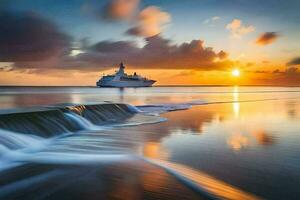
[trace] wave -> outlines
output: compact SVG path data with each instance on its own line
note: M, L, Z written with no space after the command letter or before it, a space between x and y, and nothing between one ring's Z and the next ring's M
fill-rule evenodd
M135 141L130 138L124 138L118 129L114 132L114 127L127 126L132 126L162 122L167 120L159 115L166 112L188 109L195 105L203 105L217 103L231 103L233 102L216 102L194 101L190 102L177 104L163 104L135 106L124 104L107 103L103 104L74 105L68 104L17 110L0 114L0 163L1 169L26 162L79 162L84 159L87 162L95 160L107 160L110 155L117 159L119 154L122 158L126 154L132 155L132 151ZM262 100L250 100L253 101L264 101ZM121 138L116 138L119 134ZM264 99L268 101L273 99ZM241 101L245 103L250 101ZM128 143L130 147L124 144Z
M132 106L125 104L96 104L94 105L74 105L45 107L26 110L5 113L0 115L0 129L8 130L13 132L37 135L46 138L70 132L77 132L83 130L99 130L99 126L117 124L129 122L131 118L133 118L140 123L147 123L148 120L156 122L162 121L158 118L148 117L143 116L138 119L140 111Z
M8 131L2 130L0 130L0 142L2 151L0 149L0 154L1 156L1 152L4 151L4 149L17 149L24 148L30 146L35 146L39 145L42 138L34 135L29 135L20 134Z
M48 109L44 110L31 112L13 113L5 114L0 115L0 128L2 129L9 130L15 132L27 134L32 134L41 136L45 137L49 137L63 133L68 132L73 132L84 129L83 127L71 118L70 119L71 111L69 116L66 113L66 111L59 109Z
M24 147L29 146L43 138L51 138L64 135L68 133L73 134L82 131L98 131L112 127L127 126L131 126L162 122L168 120L159 115L166 112L190 109L193 105L201 105L227 103L232 103L235 101L209 102L199 100L185 103L173 104L159 104L135 106L127 104L117 104L111 103L79 105L72 105L68 104L26 109L17 110L10 112L0 114L0 130L2 129L0 136L0 144L10 149L17 149L22 146ZM239 101L242 102L247 102L273 100L278 100L276 99L258 99L260 100Z
M116 144L114 148L114 141L107 136L109 141L103 139L103 135L96 137L91 136L93 132L98 133L104 130L109 130L116 126L129 126L153 123L157 123L166 120L162 117L145 115L137 108L127 104L120 104L107 103L103 104L73 105L60 105L34 108L22 109L0 114L0 161L1 169L6 168L17 163L30 162L58 162L60 157L62 162L74 162L82 159L87 161L100 160L107 160L110 154L116 158L120 158L116 155L121 155L128 151L123 149ZM83 137L92 137L90 140ZM77 136L81 139L76 140Z

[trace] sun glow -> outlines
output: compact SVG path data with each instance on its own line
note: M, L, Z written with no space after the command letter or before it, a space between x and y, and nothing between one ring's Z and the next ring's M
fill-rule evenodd
M237 77L241 76L240 75L240 73L239 69L234 69L232 72L232 76Z

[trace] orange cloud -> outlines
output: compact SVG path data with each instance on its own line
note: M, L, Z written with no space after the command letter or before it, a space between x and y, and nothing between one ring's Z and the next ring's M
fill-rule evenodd
M247 26L243 25L242 21L238 19L234 19L231 23L227 24L226 29L230 30L233 37L236 38L240 38L244 35L249 33L255 31L255 27L251 25Z
M106 13L105 17L116 20L122 20L130 18L133 14L137 8L139 4L139 0L110 0L106 6L105 7L105 13Z
M170 21L171 17L167 12L165 12L161 11L158 7L153 6L149 6L140 12L137 19L137 25L126 32L127 34L145 37L150 37L158 34L161 33L161 29L164 24Z
M278 33L274 32L266 32L262 34L257 38L255 43L258 45L260 45L264 46L270 44L274 42L278 39L279 36Z
M300 74L299 70L295 67L290 67L285 70L281 70L277 69L272 72L264 71L264 72L260 78L256 76L257 77L253 77L253 81L257 84L275 85L279 85L296 86L300 85Z

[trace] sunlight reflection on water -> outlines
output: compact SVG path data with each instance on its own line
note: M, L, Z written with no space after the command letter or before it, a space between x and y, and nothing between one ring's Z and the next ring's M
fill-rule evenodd
M73 103L102 102L107 101L131 103L137 105L182 103L200 101L212 103L208 105L195 105L190 109L161 114L169 120L163 123L130 127L116 127L108 135L117 139L115 143L107 143L106 147L112 148L112 144L117 148L126 143L124 151L151 159L159 159L166 163L175 163L171 167L175 167L179 173L188 173L183 175L191 178L198 177L199 173L204 173L243 191L269 199L297 199L300 194L298 190L300 183L300 154L299 137L300 127L299 123L300 117L300 88L264 87L237 87L156 88L119 90L115 89L83 88L54 88L4 89L0 89L0 102L3 108L13 108L32 105L45 105L68 102ZM155 180L149 187L153 189L155 185ZM261 100L263 101L242 102L249 100ZM227 103L213 103L227 101ZM104 137L100 133L98 137Z

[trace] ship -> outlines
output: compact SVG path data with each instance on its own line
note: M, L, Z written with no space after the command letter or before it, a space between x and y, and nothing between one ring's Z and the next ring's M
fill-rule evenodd
M116 87L120 88L129 87L150 87L157 81L149 79L140 75L139 75L135 72L131 75L126 74L125 71L125 66L122 62L121 64L120 62L119 69L115 74L111 75L105 75L101 77L99 81L95 82L98 87Z

